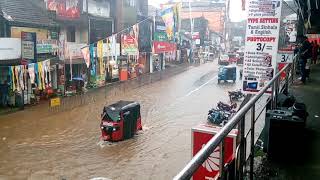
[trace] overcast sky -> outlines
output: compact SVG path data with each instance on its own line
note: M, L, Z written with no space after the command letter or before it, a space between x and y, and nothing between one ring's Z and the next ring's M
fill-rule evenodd
M241 10L242 4L241 5L241 0L230 0L231 7L230 8L230 15L231 21L233 21L237 22L245 19L246 17L246 16L245 12ZM149 5L152 5L158 7L162 3L168 2L168 0L149 0Z

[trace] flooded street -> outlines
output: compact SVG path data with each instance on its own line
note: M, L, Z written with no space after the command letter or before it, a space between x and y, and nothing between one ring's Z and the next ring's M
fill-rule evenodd
M112 179L171 179L191 159L191 128L201 122L206 122L208 109L215 105L219 100L228 101L227 91L236 89L237 85L230 83L217 84L218 65L216 61L192 68L182 73L167 79L132 90L123 95L105 98L104 94L93 103L65 112L51 113L41 107L33 107L24 111L0 117L0 179L88 179L96 177L104 177ZM141 103L142 122L144 130L132 139L112 144L100 141L100 116L104 104L110 104L119 100L132 100Z

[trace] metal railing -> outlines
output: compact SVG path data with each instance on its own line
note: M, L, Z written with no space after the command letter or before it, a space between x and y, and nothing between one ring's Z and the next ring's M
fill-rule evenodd
M289 87L290 82L293 82L294 78L294 63L290 64L287 64L282 70L278 72L272 80L262 89L255 95L250 96L251 98L229 121L188 163L173 179L176 180L185 180L190 179L195 172L217 147L220 146L220 167L219 175L220 179L225 179L225 169L226 165L223 164L224 160L224 140L231 131L238 125L238 134L239 138L238 145L236 149L235 160L236 168L235 166L236 171L235 175L237 179L243 179L245 173L244 170L246 166L247 159L246 154L247 148L246 150L247 141L250 136L250 151L248 156L250 165L249 172L249 179L253 179L254 171L253 173L254 161L255 135L255 128L256 123L261 116L266 114L262 113L266 110L268 104L271 103L271 109L276 109L277 99L278 93L285 91L287 92ZM271 95L263 106L260 108L261 112L256 112L257 106L260 105L258 101L261 100L264 94L270 91L271 87ZM249 130L246 134L245 130L246 122L250 122ZM285 78L281 75L284 73L286 74ZM248 114L249 118L245 119Z

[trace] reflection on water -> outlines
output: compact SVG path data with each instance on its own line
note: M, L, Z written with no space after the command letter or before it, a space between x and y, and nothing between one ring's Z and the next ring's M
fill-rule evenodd
M190 136L191 128L202 121L206 121L207 110L221 100L228 101L226 91L235 89L235 85L217 85L216 81L207 82L217 75L217 63L212 63L193 68L181 74L162 81L129 91L126 94L105 98L104 92L100 94L95 102L66 112L49 114L40 107L36 107L0 118L0 179L81 179L103 179L102 177L113 179L171 179L191 158ZM132 100L140 102L142 106L143 131L133 138L126 141L114 143L101 142L99 126L101 110L104 104L110 104L119 100ZM185 95L194 90L190 96Z

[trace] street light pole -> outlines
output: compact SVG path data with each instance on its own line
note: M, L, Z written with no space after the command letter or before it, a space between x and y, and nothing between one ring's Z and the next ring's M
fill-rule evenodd
M190 63L193 62L193 56L192 58L194 44L193 40L192 36L193 38L193 28L194 28L192 16L192 11L191 0L189 0L189 12L190 24L190 28L191 42L191 46L190 48L191 52L191 56Z

